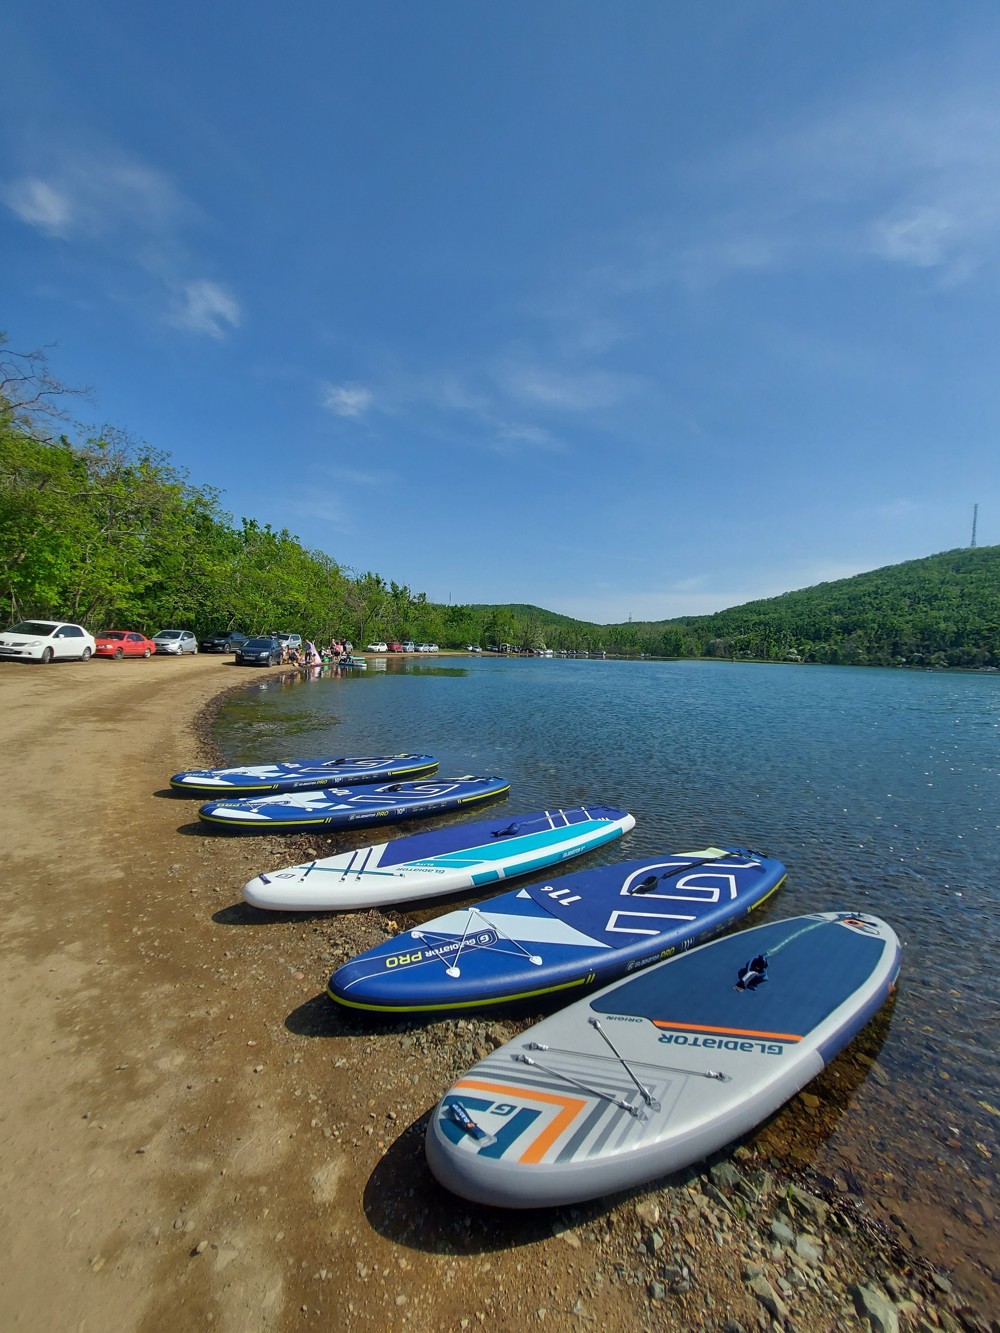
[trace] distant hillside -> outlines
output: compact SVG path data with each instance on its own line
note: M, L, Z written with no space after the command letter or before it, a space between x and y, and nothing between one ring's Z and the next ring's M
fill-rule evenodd
M633 626L644 639L660 637L662 651L669 655L744 657L869 664L1000 665L1000 546L950 551L736 607L715 614Z
M1000 546L951 551L738 606L707 616L600 626L524 604L435 608L470 641L609 652L677 657L721 657L879 665L1000 666Z

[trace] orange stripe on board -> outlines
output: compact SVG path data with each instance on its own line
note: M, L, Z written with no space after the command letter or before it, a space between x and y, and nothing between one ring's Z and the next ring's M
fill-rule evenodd
M529 1147L519 1159L520 1163L536 1163L540 1161L549 1147L585 1107L587 1103L579 1098L564 1097L535 1090L506 1085L501 1085L474 1079L464 1079L454 1084L455 1088L466 1088L494 1093L506 1097L516 1097L563 1107L550 1124L534 1139Z
M703 1024L693 1024L683 1023L666 1020L653 1020L654 1026L661 1028L675 1028L685 1030L712 1033L721 1033L735 1036L796 1042L802 1039L801 1034L790 1034L712 1026Z

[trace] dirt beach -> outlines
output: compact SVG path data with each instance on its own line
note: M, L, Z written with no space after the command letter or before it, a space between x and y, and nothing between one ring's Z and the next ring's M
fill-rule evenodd
M316 840L233 839L201 831L193 803L165 791L170 773L213 759L206 725L218 697L249 682L227 656L53 665L0 664L0 738L9 780L4 802L2 1099L3 1163L0 1172L0 1301L5 1329L79 1330L412 1328L416 1330L553 1328L686 1329L995 1328L982 1291L968 1291L913 1258L848 1199L824 1199L767 1155L768 1133L685 1179L575 1209L516 1217L470 1208L438 1188L424 1166L421 1137L427 1113L456 1074L516 1031L515 1019L378 1024L338 1012L322 993L335 964L397 928L398 913L272 920L241 905L241 887L254 873L303 858Z

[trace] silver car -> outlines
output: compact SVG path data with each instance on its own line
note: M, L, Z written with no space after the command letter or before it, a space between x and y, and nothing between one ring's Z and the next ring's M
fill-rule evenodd
M196 637L191 631L171 629L167 629L153 636L157 654L170 654L174 655L197 654L198 648Z

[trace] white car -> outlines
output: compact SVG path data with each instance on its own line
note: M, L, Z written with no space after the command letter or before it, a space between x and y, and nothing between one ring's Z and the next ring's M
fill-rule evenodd
M435 653L439 651L439 646L435 643L422 643L417 646L417 652L428 653Z
M376 653L384 653L388 651L387 643L383 642L378 642L367 645L366 651Z
M196 637L191 631L169 629L160 632L153 636L157 654L171 654L175 655L190 654L197 654L198 648Z
M77 624L37 620L30 620L17 623L0 635L0 657L28 659L47 664L57 658L87 661L92 657L96 646L94 636Z

